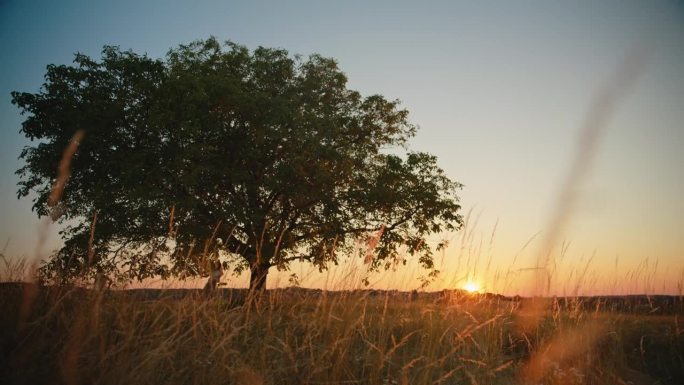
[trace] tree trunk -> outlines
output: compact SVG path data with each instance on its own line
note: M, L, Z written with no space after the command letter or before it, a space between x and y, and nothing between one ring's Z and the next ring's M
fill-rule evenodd
M266 282L268 271L270 266L266 264L258 264L256 263L251 266L250 271L251 272L250 279L250 292L260 292L266 289Z

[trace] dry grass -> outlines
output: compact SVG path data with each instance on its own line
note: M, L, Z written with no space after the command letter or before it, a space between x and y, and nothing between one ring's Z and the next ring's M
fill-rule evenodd
M584 306L577 301L553 301L538 324L525 331L518 319L525 316L518 301L496 296L468 295L457 292L442 294L371 291L330 292L290 289L269 291L258 299L245 299L245 290L223 290L209 296L193 290L96 292L80 288L41 288L24 320L20 316L24 292L30 284L6 283L1 286L0 312L2 383L107 384L526 384L614 384L681 383L684 379L684 342L681 299L650 315L631 307L603 311L592 304Z

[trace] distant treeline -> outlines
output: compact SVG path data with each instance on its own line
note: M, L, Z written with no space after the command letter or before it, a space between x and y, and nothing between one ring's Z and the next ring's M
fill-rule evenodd
M519 296L507 296L490 293L473 294L462 290L422 291L407 291L366 289L331 291L315 289L291 287L267 290L263 295L275 300L293 298L299 299L308 298L355 296L360 298L400 300L405 301L420 301L455 305L461 302L492 302L509 303L515 307L530 298ZM566 311L573 310L585 312L603 311L649 315L684 314L684 297L668 295L617 295L615 296L580 296L552 297L548 298L548 307ZM105 297L150 301L210 296L224 298L228 305L241 306L249 296L249 289L231 288L220 288L209 292L201 289L179 289L140 289L110 290L102 293ZM88 295L92 290L79 287L53 287L41 287L44 296L67 291L75 295ZM19 294L26 284L18 283L0 283L0 294L4 296L13 293Z

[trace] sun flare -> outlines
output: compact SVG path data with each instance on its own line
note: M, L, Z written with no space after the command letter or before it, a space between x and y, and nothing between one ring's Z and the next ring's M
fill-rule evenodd
M470 293L474 293L478 291L479 289L479 285L474 282L466 282L468 283L464 284L463 289Z

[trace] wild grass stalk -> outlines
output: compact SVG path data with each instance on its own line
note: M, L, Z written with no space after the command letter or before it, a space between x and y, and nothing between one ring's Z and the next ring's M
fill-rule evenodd
M499 384L610 384L630 381L634 373L674 384L684 379L684 342L681 301L671 307L650 313L636 306L611 310L610 306L585 303L578 299L557 299L533 329L520 328L521 302L510 298L453 292L421 293L358 290L332 292L291 289L270 290L255 301L245 301L245 290L220 290L210 296L200 291L121 291L97 292L81 288L42 288L25 327L19 331L16 308L20 307L22 284L3 284L1 314L3 378L9 383L184 384Z

